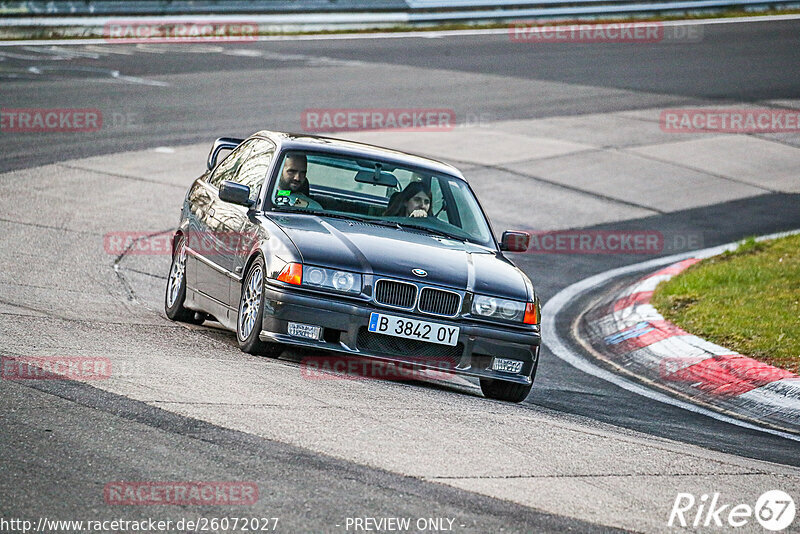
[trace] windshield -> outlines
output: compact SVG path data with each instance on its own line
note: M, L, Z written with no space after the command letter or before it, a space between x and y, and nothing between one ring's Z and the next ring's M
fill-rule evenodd
M400 227L469 241L494 248L494 244L488 224L472 192L464 181L454 177L409 167L404 167L388 162L330 154L291 151L283 155L271 193L271 199L276 211L305 211L326 215L389 223Z

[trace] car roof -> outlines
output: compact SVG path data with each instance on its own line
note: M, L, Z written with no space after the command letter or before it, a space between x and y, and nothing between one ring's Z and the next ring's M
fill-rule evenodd
M334 153L381 160L401 165L422 168L456 177L462 180L467 181L459 170L448 164L432 159L395 150L367 144L340 139L312 135L262 130L253 135L253 137L265 137L276 143L281 150L301 150Z

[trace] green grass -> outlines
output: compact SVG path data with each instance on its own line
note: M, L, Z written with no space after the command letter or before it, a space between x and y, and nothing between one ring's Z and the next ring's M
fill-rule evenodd
M656 289L652 303L664 317L689 332L738 352L800 374L800 234L765 242L757 242L751 238L742 242L736 251L702 261L670 280L662 283Z

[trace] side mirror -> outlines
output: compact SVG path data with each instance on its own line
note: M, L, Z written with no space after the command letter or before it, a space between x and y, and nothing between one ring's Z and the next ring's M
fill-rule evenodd
M522 231L505 231L502 235L500 246L500 249L504 251L515 252L525 252L529 248L531 237L530 233Z
M232 150L244 141L243 139L222 137L216 140L213 144L207 160L207 170L213 170L216 166L219 153L223 150Z
M252 206L254 204L250 199L250 187L230 181L223 181L219 189L219 198L224 201L248 207Z

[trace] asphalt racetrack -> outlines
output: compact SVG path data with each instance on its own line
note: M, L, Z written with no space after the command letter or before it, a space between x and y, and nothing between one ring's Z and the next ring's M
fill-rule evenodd
M185 190L204 169L206 152L215 137L248 135L260 129L304 131L303 112L308 109L441 108L453 110L458 126L447 132L353 131L342 136L431 156L457 165L473 185L496 230L660 231L666 246L653 254L515 254L512 259L529 275L544 303L570 284L607 270L663 255L726 243L750 236L800 228L800 133L672 134L659 127L660 111L679 108L800 109L800 20L702 25L702 40L682 43L512 43L507 33L320 39L181 45L92 44L0 47L0 103L3 109L93 109L102 112L102 129L88 132L16 132L3 125L0 164L0 356L103 356L121 371L107 380L89 382L0 380L0 517L32 520L179 520L237 516L277 518L276 532L364 532L355 518L410 518L420 532L444 526L455 532L665 531L677 494L720 494L721 503L753 505L763 492L777 488L800 499L800 442L651 400L579 371L548 351L547 334L561 337L577 355L585 356L569 332L578 308L561 310L554 334L547 331L535 386L524 404L514 405L485 400L470 381L306 380L299 371L300 351L287 350L280 359L257 358L238 351L234 335L209 325L197 327L168 322L161 309L169 254L132 254L108 249L108 232L167 233L176 224ZM103 490L113 481L243 481L258 485L258 501L249 505L124 506L110 503ZM761 531L754 518L741 531ZM49 532L91 531L50 526ZM798 519L787 531L800 531Z

